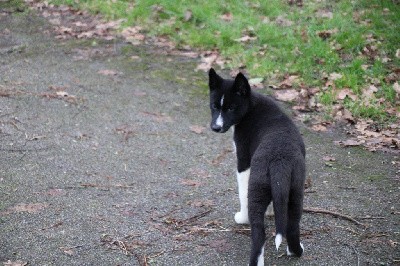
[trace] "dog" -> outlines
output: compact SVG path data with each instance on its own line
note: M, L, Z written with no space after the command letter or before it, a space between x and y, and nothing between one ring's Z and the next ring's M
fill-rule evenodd
M300 241L300 223L303 207L305 172L305 146L300 133L292 121L271 98L251 90L248 80L242 73L237 74L234 80L221 78L212 67L209 72L210 106L212 119L210 126L213 131L219 133L226 133L232 126L234 130L234 144L237 157L237 176L240 206L240 212L236 213L234 219L237 224L250 224L252 245L249 266L264 265L264 247L266 239L264 221L264 216L268 206L273 203L276 232L275 243L277 251L284 236L287 240L287 255L300 257L305 249Z

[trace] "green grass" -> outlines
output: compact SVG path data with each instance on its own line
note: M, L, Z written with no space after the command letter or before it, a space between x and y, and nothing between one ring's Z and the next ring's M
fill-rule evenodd
M252 77L263 77L272 82L276 82L283 78L285 74L298 74L305 85L323 87L326 75L335 72L344 76L335 82L336 89L349 88L360 97L372 81L380 83L380 89L378 96L387 99L386 108L396 106L395 92L385 78L395 67L399 68L400 62L395 56L396 50L400 48L400 5L391 0L362 0L354 1L340 0L304 1L304 7L291 6L284 0L254 1L239 1L235 0L213 1L184 0L180 1L166 0L115 0L51 0L56 4L66 4L93 12L103 14L107 19L114 20L122 18L126 19L122 26L141 25L148 34L154 36L167 36L179 47L190 47L201 50L216 49L228 60L228 67L233 68L245 66ZM360 101L347 104L353 114L360 117L385 119L389 117L382 106L366 107ZM328 89L319 98L322 104L329 105L335 104L334 94ZM374 58L362 53L367 44L373 45L378 52ZM331 36L324 40L318 36L317 32L332 30ZM332 12L332 18L322 18L316 15L321 10ZM235 41L246 35L258 38L249 42L241 42ZM277 17L283 17L291 25L284 26L276 24ZM232 21L224 21L220 16L230 12L233 17ZM192 15L188 21L185 15L189 10Z

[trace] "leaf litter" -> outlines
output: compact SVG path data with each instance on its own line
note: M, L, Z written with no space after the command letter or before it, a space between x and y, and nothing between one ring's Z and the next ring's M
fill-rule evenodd
M332 109L333 122L346 121L350 127L349 132L353 139L336 142L343 147L361 145L372 151L382 149L389 151L399 151L399 127L390 125L383 130L377 131L373 134L353 127L359 123L373 126L374 122L360 118L354 118L348 109L342 106L347 99L369 106L371 102L376 101L390 114L397 118L397 123L400 118L400 110L387 104L380 99L375 99L380 87L373 83L359 95L346 88L336 88L335 81L343 79L343 74L333 72L327 76L325 86L316 90L303 85L296 74L287 74L284 79L273 93L278 100L293 103L294 114L301 120L308 119L309 115L303 115L304 112L317 112L317 114L311 128L317 131L326 131L332 123L320 117L318 112L330 111L318 102L318 98L328 89L336 90L336 103ZM99 38L112 41L117 35L133 45L144 43L162 47L167 53L195 58L200 57L200 63L195 70L208 71L213 65L218 65L223 70L228 63L228 59L222 57L218 50L206 51L194 51L188 46L179 48L165 36L148 37L140 26L128 27L119 32L123 19L105 22L99 15L95 16L85 11L77 10L71 7L63 5L59 6L33 0L25 0L31 7L39 12L53 25L56 38L62 39L73 38ZM373 34L365 34L366 44L361 50L360 54L373 61L378 60L385 62L392 61L384 52L380 50L379 41ZM385 80L393 85L396 96L396 103L400 103L400 90L398 82L400 75L400 69L394 68L392 72L388 74ZM60 98L70 102L76 102L76 97L60 90L54 94L43 94L42 97L53 98ZM315 33L323 40L327 40L340 31L336 28L319 31ZM251 29L243 32L241 37L235 41L245 43L256 40L254 33ZM319 9L315 11L315 16L320 19L329 20L333 18L333 13L328 9ZM284 16L278 16L275 20L276 25L283 27L289 27L295 23ZM353 15L353 20L362 24L371 23L357 10ZM234 18L233 13L228 12L221 14L220 19L227 23L231 23ZM153 16L158 17L165 12L161 5L153 5ZM193 12L187 9L183 15L183 20L187 22L193 19ZM263 82L255 82L264 77L258 77L250 81L253 88L262 88ZM158 122L171 120L167 117L157 114L152 115L146 114L153 117ZM0 90L0 96L7 97L11 95L9 91ZM331 42L332 48L340 52L342 48L333 42ZM302 7L302 1L289 1L297 5ZM105 72L102 74L113 76L119 73ZM86 59L87 55L82 54L76 59ZM400 48L395 52L395 57L399 58ZM265 17L265 23L270 23L269 19ZM368 65L362 67L367 69Z

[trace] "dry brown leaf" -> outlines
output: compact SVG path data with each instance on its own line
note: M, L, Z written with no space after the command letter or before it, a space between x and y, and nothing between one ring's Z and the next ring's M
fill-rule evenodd
M333 18L333 14L332 12L328 10L321 9L316 12L316 17L320 18L324 18L331 19Z
M394 89L398 98L400 98L400 86L398 82L395 82L393 85L393 89Z
M329 80L333 81L336 80L340 79L344 76L342 74L333 72L333 74L332 72L329 76Z
M281 16L279 16L275 19L275 23L279 26L284 27L288 27L293 25L293 21L288 20L288 19L283 16L279 15Z
M375 97L374 95L378 90L378 88L376 86L372 85L371 84L368 88L364 89L362 93L363 97L363 100L367 100L367 101Z
M336 97L337 100L343 100L347 97L348 97L354 101L356 101L358 99L357 95L356 95L352 92L353 91L347 88L340 90Z
M274 95L276 99L282 101L286 102L290 102L295 100L298 99L299 95L299 91L298 93L295 89L289 89L285 90L279 90L274 92Z
M233 14L229 12L227 13L226 13L220 16L221 19L227 22L231 22L233 19Z
M248 80L250 86L254 89L262 89L264 87L263 84L263 78L253 78Z
M184 21L187 22L192 19L192 16L193 14L191 10L186 10L184 16Z
M3 266L23 266L28 265L28 262L26 262L19 260L13 261L9 260L5 262L3 262Z
M337 160L333 157L331 156L330 156L323 156L323 160L326 161L332 162Z
M213 201L214 200L195 200L193 201L189 201L188 204L189 205L193 207L210 207L215 205Z
M163 123L161 122L168 123L173 122L173 119L169 116L165 114L161 113L144 112L140 112L140 114L151 118L155 121L159 123Z
M60 247L61 250L66 254L70 256L74 255L75 251L74 253L73 246L72 248L66 247Z
M315 131L319 132L323 132L327 131L327 127L321 124L315 124L317 125L313 125L311 128Z
M216 52L207 52L202 55L201 56L201 62L196 68L196 70L199 70L208 71L211 67L214 62L216 62L216 61L219 56Z
M347 139L349 140L335 142L345 147L354 146L359 146L366 142L363 140L351 139Z
M189 179L182 179L180 183L184 185L198 187L198 186L202 185L202 183L198 181Z
M56 95L62 97L68 97L69 95L67 92L63 91L56 91Z
M299 80L299 76L297 75L286 75L284 80L278 85L280 89L285 89L293 87L294 84L298 84L300 82Z
M24 203L20 203L13 207L9 208L9 212L13 213L14 212L27 212L32 214L40 211L48 206L47 204L39 203L30 203L26 204Z
M197 168L191 168L190 171L190 175L195 177L202 178L210 178L211 176L211 174L205 170Z
M254 40L258 39L257 38L256 36L252 36L246 35L240 38L236 39L233 39L238 42L248 42Z
M123 29L121 33L121 36L128 42L132 44L138 44L145 39L145 35L139 32L143 29L139 26L135 26L133 27L128 27Z
M66 194L66 191L64 189L60 189L52 188L54 189L49 189L46 193L47 195L54 196L61 196Z
M100 70L96 73L101 74L107 76L114 76L118 74L118 72L114 70L104 69L102 70Z
M325 40L331 37L332 35L337 33L338 31L338 29L334 28L336 29L328 30L318 31L316 32L318 36L324 40Z
M204 133L204 132L206 128L202 126L198 125L191 125L190 127L190 131L191 131L197 134L201 134Z

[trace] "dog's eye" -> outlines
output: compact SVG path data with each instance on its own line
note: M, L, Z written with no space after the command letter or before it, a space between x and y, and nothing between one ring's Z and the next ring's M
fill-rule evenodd
M218 107L217 104L213 103L215 104L212 104L211 108L215 110L219 108Z
M234 108L236 107L232 106L228 108L228 111L234 111L236 109Z

